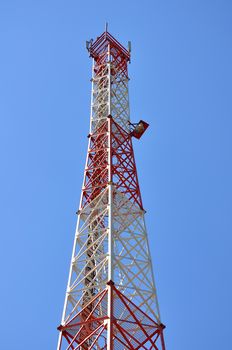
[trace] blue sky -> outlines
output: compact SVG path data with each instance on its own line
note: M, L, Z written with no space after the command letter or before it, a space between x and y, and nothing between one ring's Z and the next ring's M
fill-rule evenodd
M232 72L232 2L223 0L117 1L25 1L1 0L0 5L0 141L1 163L0 179L1 193L1 243L0 247L1 285L0 291L1 321L1 348L6 350L45 349L55 349L57 340L56 328L60 321L75 229L76 211L78 206L87 146L87 137L89 125L91 62L85 49L85 40L100 35L104 28L105 21L109 21L109 31L125 45L129 39L132 43L132 61L129 68L131 113L133 122L143 118L151 125L142 139L134 142L136 158L144 206L147 211L147 224L163 322L167 325L165 336L168 350L229 349L230 337L232 283L231 278L231 230L232 226L231 203L232 187L231 183L232 115L231 90Z

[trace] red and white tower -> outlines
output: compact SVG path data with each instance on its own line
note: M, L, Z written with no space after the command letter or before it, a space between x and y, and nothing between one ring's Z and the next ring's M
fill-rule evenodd
M130 124L128 85L128 63L130 59L130 49L125 49L107 30L94 41L87 42L88 51L93 60L91 109L89 142L79 209L68 283L61 325L57 328L60 332L57 350L84 350L91 349L122 350L126 349L165 350L163 332L164 326L161 322L145 222L145 213L142 202L133 150L132 137L140 138L149 124L142 121L136 124Z

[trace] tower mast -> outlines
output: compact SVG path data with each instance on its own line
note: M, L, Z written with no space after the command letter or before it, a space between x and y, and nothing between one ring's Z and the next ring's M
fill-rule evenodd
M103 350L146 349L165 350L163 332L164 326L161 322L145 222L144 211L138 180L132 142L132 137L140 138L149 125L143 121L133 125L130 121L128 86L128 63L130 59L130 51L123 47L108 31L107 26L105 32L94 41L87 42L88 51L93 60L91 109L89 141L77 223L67 289L61 323L57 350L86 350L90 349Z

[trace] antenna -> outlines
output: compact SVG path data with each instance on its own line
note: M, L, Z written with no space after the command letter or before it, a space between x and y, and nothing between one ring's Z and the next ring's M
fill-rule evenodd
M93 39L88 40L90 41L86 41L86 48L88 51L89 53L93 42Z
M105 32L108 32L108 22L105 22Z

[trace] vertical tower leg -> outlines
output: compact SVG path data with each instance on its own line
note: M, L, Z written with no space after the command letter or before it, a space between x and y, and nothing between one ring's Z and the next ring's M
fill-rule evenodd
M107 283L108 293L108 314L107 337L107 350L113 350L114 346L113 348L113 288L112 290L113 283L114 282L110 281Z

